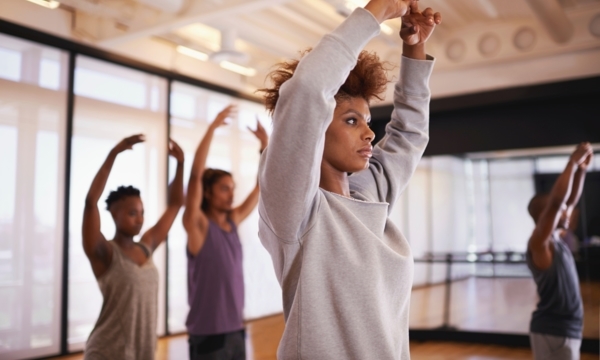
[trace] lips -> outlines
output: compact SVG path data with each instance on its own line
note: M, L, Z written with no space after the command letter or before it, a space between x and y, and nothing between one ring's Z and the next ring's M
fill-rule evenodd
M363 157L367 158L371 158L372 156L372 146L369 145L364 147L357 151Z

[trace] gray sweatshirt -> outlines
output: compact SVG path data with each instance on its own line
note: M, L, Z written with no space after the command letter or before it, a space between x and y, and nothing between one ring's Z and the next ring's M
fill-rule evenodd
M326 131L331 121L336 104L334 97L356 63L358 55L368 41L379 33L379 24L368 11L359 8L331 34L327 35L301 60L293 77L282 85L273 120L273 131L269 145L261 157L259 179L261 187L259 237L271 256L277 277L282 288L286 326L278 351L278 359L409 359L408 324L410 294L413 280L413 259L408 242L388 217L399 195L407 185L428 143L428 111L430 94L427 86L434 61L421 61L403 58L399 81L395 88L394 110L384 138L376 145L368 168L349 177L352 200L319 188L320 170Z

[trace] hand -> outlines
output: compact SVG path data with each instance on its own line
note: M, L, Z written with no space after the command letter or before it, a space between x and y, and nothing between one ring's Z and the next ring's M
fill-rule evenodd
M584 142L580 144L579 144L575 150L572 154L570 158L570 160L574 162L577 166L580 166L586 162L591 157L589 156L593 154L593 152L592 148L589 142Z
M584 171L588 171L587 170L592 162L593 160L593 151L589 153L585 159L580 165L579 163L579 168Z
M261 144L261 146L260 151L264 150L267 146L268 142L268 135L266 131L262 125L261 124L258 117L256 119L257 121L257 125L256 130L252 130L249 126L248 128L259 140Z
M117 154L123 152L123 151L132 149L133 145L145 141L145 136L142 134L138 134L126 138L120 141L113 149Z
M225 108L218 114L213 122L210 126L214 129L215 129L220 126L226 125L225 120L228 118L232 117L237 114L237 108L235 105L231 104Z
M405 15L409 10L410 5L418 0L372 0L363 8L372 13L379 23L383 22L390 19L398 18Z
M180 165L184 162L184 153L183 151L177 143L171 139L169 141L169 155L174 157Z
M400 36L406 45L414 46L415 45L424 44L429 38L433 32L436 26L442 22L442 15L438 12L434 13L431 8L426 8L423 12L419 12L418 6L418 2L413 2L410 7L410 11L405 14L402 18L402 25L400 33Z

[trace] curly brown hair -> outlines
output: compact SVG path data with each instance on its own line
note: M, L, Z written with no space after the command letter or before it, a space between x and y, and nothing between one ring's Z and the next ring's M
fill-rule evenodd
M351 98L359 97L364 99L369 103L374 98L381 100L388 84L387 71L392 67L389 63L381 61L379 57L376 53L363 50L359 55L356 66L349 74L345 82L340 88L335 96L337 102ZM276 69L267 75L267 79L271 81L272 87L257 90L257 92L263 93L263 97L267 111L272 115L274 112L279 96L280 86L292 77L300 60L290 60L275 65ZM301 53L301 57L311 51L311 48Z

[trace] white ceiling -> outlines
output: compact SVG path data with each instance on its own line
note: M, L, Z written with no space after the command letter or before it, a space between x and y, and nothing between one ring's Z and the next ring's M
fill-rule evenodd
M517 85L521 79L526 83L547 81L600 74L600 0L420 0L421 8L429 6L443 14L443 21L428 44L428 51L437 59L436 72L443 83L433 83L434 94L441 95ZM262 86L266 74L272 65L286 58L297 56L299 51L314 45L321 36L335 28L345 17L339 13L348 12L348 3L365 4L361 0L60 0L61 6L56 10L70 14L68 37L132 56L144 57L144 50L159 42L162 49L183 45L208 54L218 51L221 47L220 40L222 31L237 32L236 50L250 56L241 65L257 70L257 75L240 80L247 91ZM397 35L400 25L399 20L385 22L393 30L390 35L383 33L371 42L368 48L377 52L384 59L398 64L401 54L401 43ZM23 22L22 15L10 17L11 12L0 11L0 16ZM186 66L209 67L194 59ZM168 68L175 66L172 59L161 65ZM13 6L26 0L2 0L12 2ZM543 64L548 68L543 72L538 69ZM47 25L49 32L57 26ZM469 87L461 82L473 83Z

